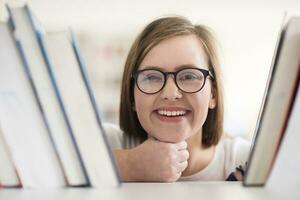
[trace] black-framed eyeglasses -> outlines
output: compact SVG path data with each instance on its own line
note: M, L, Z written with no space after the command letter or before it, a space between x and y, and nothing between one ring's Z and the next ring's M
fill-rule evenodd
M154 94L159 92L163 89L166 84L167 79L169 75L173 75L174 80L177 87L182 91L186 93L195 93L200 91L204 86L206 82L207 77L209 77L213 80L215 79L209 70L197 68L184 68L174 72L164 72L160 70L156 69L149 69L139 70L132 74L132 78L133 77L137 86L140 91L146 94Z

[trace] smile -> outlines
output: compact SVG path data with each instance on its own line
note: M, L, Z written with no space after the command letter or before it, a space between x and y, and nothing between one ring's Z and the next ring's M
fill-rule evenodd
M175 111L159 110L158 109L157 113L162 116L166 116L170 117L181 116L185 115L187 112L188 111L181 110Z

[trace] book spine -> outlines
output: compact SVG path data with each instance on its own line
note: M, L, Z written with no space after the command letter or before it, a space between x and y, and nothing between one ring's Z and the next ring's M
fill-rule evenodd
M16 167L16 163L14 162L13 155L11 153L11 149L10 149L8 144L7 142L4 133L2 136L1 132L2 133L1 131L3 130L0 130L0 134L1 134L0 136L3 143L0 145L3 145L3 148L4 146L6 153L7 151L7 155L9 159L8 163L9 161L12 165L13 170L16 177L15 178L17 179L17 183L16 183L12 185L7 185L2 183L2 187L10 187L17 188L22 187L21 180L19 176L18 171Z
M19 183L18 187L23 188L23 184L20 177L18 170L15 168L15 170Z
M24 66L26 65L24 58L24 56L20 51L20 44L14 39L13 34L15 30L15 26L14 22L11 17L11 12L7 5L6 6L8 13L9 11L8 25L8 29L10 33L11 38L14 42L15 40L15 44L18 50L19 55ZM12 160L12 161L14 165L16 175L19 183L16 187L18 187L22 188L23 186L23 182L20 176L19 172L16 167L15 162L12 158ZM12 155L10 156L12 157Z
M13 34L15 30L15 24L11 16L12 16L11 10L10 9L6 3L6 9L8 12L8 17L9 15L8 19L8 23L9 29L12 35L13 35Z
M26 64L24 65L25 67L26 73L27 75L30 79L30 83L32 88L34 92L34 95L40 111L41 111L43 121L46 127L51 144L53 146L56 156L58 159L61 169L63 169L62 166L61 159L60 161L59 156L56 145L52 136L52 131L49 124L46 114L41 102L40 101L39 95L31 74L30 68L27 61L26 60L25 54L21 44L19 43L19 48L21 51ZM32 27L35 33L36 38L38 38L38 33L36 29L35 28L30 11L27 5L25 5L25 10L30 20L31 24ZM66 181L66 179L64 176L64 180Z
M64 178L65 182L66 180L67 185L69 185L68 180L67 176L66 178L66 173L65 173L61 158L60 158L57 146L57 144L56 144L54 139L52 135L52 131L49 125L47 125L49 128L49 134L51 141L52 145L53 144L55 151L55 153L58 158L60 165L64 173L63 172ZM39 46L41 50L41 52L44 58L44 60L47 66L47 57L45 55L44 49L43 49L41 44L40 37L41 37L39 32L35 31L36 37L38 41Z
M55 76L52 69L51 65L46 52L46 48L45 47L42 39L41 34L37 34L38 41L45 61L50 78L51 82L55 92L56 98L57 96L58 102L60 107L65 121L70 135L71 140L74 146L76 154L77 154L81 167L82 168L86 183L83 185L81 186L90 186L90 180L84 163L77 143L74 135L73 130L66 111L65 108L60 92L55 80Z
M285 135L290 117L294 106L297 94L299 85L300 73L300 63L298 67L297 77L294 84L293 85L292 93L290 98L289 101L289 105L286 113L285 114L285 121L284 121L282 129L280 133L280 136L276 145L275 153L274 154L272 159L271 164L267 178L268 179L272 170L276 159L281 146L281 144Z
M115 175L118 181L119 184L120 182L120 175L118 174L118 170L117 170L115 161L112 155L112 152L108 142L108 140L106 136L105 131L102 125L101 119L99 113L97 103L90 85L89 82L88 76L82 59L80 55L79 49L76 43L76 41L74 33L71 30L71 41L73 49L75 53L76 58L80 69L81 75L85 84L85 86L86 88L91 101L95 116L103 138L106 148L108 151L109 156L114 169Z
M281 51L283 42L285 37L285 29L281 29L283 30L279 33L278 37L280 37L278 43L275 48L275 52L272 64L268 76L267 82L265 88L264 95L262 101L260 110L259 115L257 120L257 124L254 132L255 134L253 138L252 137L251 152L248 159L249 166L248 164L247 169L245 175L245 177L246 181L249 173L250 173L248 169L251 169L252 162L253 158L256 153L257 149L255 146L256 141L258 141L261 136L257 133L259 133L261 128L261 124L263 123L266 108L269 101L269 95L271 86L274 81L274 77L276 72L276 68L278 61L279 56ZM249 183L245 183L245 180L243 183L244 186L264 186L266 179L263 183L257 184Z
M39 100L38 93L33 81L31 73L29 68L28 63L24 54L24 49L23 51L22 44L21 45L20 41L16 40L16 45L18 50L19 50L21 57L22 61L24 64L24 69L30 84L34 94L35 99L39 109L40 110L42 115L42 119L44 123L48 133L49 133L49 137L53 146L54 146L55 151L57 154L57 151L54 144L53 139L51 135L51 131L43 108L40 101Z
M40 100L39 94L36 85L35 85L29 63L27 60L25 53L26 55L26 53L21 41L15 33L16 29L15 30L15 25L11 9L8 7L10 22L11 20L11 30L14 34L14 40L23 65L22 64L27 79L33 92L34 99L36 103L37 107L40 112L42 121L44 125L45 129L45 130L48 134L47 135L50 140L50 144L54 151L60 170L62 169L62 167L58 154L56 147L51 134L51 130L46 116L45 111ZM32 16L29 9L27 5L24 5L24 10L30 22L31 28L35 31L34 25L32 20ZM66 183L66 181L64 178L64 182Z

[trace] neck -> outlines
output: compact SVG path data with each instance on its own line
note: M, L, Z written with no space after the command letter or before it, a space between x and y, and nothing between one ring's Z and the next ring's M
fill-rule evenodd
M183 171L182 176L189 176L198 172L205 168L210 162L212 159L214 155L214 151L215 147L214 146L208 147L203 147L202 142L202 128L198 133L192 136L186 140L186 141L188 145L189 156L188 163L188 167Z

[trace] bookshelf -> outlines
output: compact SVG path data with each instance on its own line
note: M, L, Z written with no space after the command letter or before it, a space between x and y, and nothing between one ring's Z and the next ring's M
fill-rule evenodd
M51 189L43 190L38 189L34 190L20 189L0 189L0 199L35 199L39 198L46 199L81 199L85 198L92 199L106 198L111 199L140 199L149 198L166 199L164 198L182 199L187 196L198 199L199 197L217 199L254 199L299 199L299 192L297 189L299 181L299 161L295 161L298 163L293 163L289 166L293 166L293 170L285 171L285 165L283 165L273 179L278 181L272 182L264 188L243 188L240 183L210 182L194 182L162 183L124 183L121 187L96 189L86 188ZM285 180L284 184L288 184L288 187L284 187L284 189L281 189L281 180ZM294 153L290 151L289 155L294 155ZM293 177L293 181L289 182Z
M50 200L54 199L59 200L75 200L90 199L88 200L101 199L128 199L132 200L137 199L154 199L161 200L170 199L174 200L179 199L179 200L186 199L213 199L232 200L236 199L241 200L248 200L252 199L259 200L279 200L283 199L296 200L300 198L300 192L296 190L291 191L289 190L278 190L273 187L257 188L248 188L242 187L241 183L207 182L186 182L182 183L124 183L120 188L102 189L76 189L44 190L22 190L12 189L0 190L0 199L5 199L16 200L20 199L24 200L39 199Z

